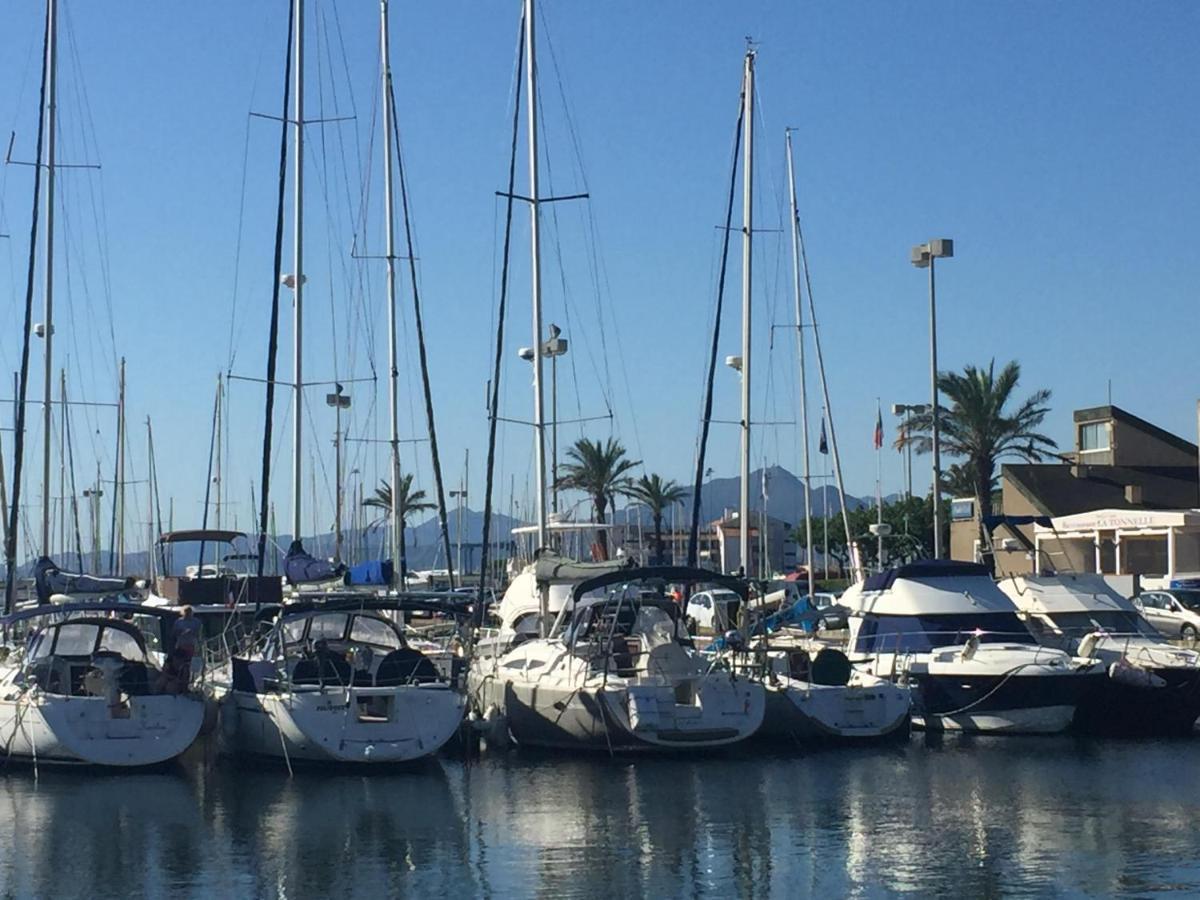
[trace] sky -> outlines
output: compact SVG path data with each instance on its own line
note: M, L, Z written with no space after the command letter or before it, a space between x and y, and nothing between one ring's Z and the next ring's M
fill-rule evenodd
M801 469L783 135L793 127L800 212L848 492L874 494L876 405L890 406L929 401L928 280L908 262L910 246L936 236L955 239L955 257L937 266L940 368L1019 360L1022 392L1054 391L1044 430L1069 450L1075 408L1113 403L1194 441L1200 133L1193 107L1200 79L1193 52L1200 11L1194 4L1003 3L542 2L539 7L543 193L590 195L543 208L545 312L571 342L559 370L560 442L616 436L647 471L691 482L746 37L757 47L754 291L754 462ZM198 524L203 511L216 375L265 376L279 137L281 110L287 7L282 0L198 4L61 0L59 162L102 168L59 170L55 367L66 367L70 400L115 401L117 356L127 358L130 482L146 478L146 417L152 418L163 517L173 497L175 527ZM486 417L503 228L519 2L393 3L392 65L446 489L458 489L469 450L468 504L482 507ZM345 463L348 490L370 492L386 473L387 343L378 93L378 4L308 2L307 117L332 120L306 126L304 380L343 383L353 398ZM35 145L43 12L26 0L0 0L0 126L13 133L12 159L31 160ZM0 177L0 366L12 372L19 362L33 168L8 164ZM258 484L263 423L263 384L235 379L226 392L222 454L224 524L249 527L251 487ZM515 351L530 344L528 209L518 207L515 220L500 415L531 419L530 371ZM326 530L331 522L334 418L321 383L306 389L303 527ZM406 262L399 278L402 464L432 494ZM108 407L72 408L75 495L113 465L114 419ZM505 511L529 496L531 429L515 420L502 425L496 504ZM277 420L272 493L281 533L289 530L291 404L283 391ZM741 257L733 235L720 356L738 354ZM715 424L708 459L717 476L737 472L737 427ZM738 419L737 376L718 370L715 418ZM40 428L32 429L23 504L39 502ZM279 380L291 378L290 292L283 292ZM145 485L130 484L128 527L146 532ZM884 493L901 489L899 454L882 457ZM813 443L821 406L809 365ZM31 397L40 397L40 342L35 342ZM291 272L290 211L283 270ZM526 185L523 142L516 187Z

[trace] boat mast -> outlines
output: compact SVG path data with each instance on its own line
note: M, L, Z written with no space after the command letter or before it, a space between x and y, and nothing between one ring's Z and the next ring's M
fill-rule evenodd
M115 488L116 529L115 540L116 550L115 575L124 574L125 531L125 495L126 485L125 452L126 425L125 404L126 383L125 374L125 357L120 360L119 377L117 455L117 474Z
M814 592L813 545L811 506L811 481L809 435L807 413L807 404L804 326L801 286L801 269L798 225L799 221L791 130L786 130L786 149L790 202L793 268L793 285L798 353L799 383L799 407L801 427L805 524L807 584L810 607Z
M390 446L391 520L391 557L393 565L392 586L406 587L407 573L403 564L404 549L401 545L402 513L400 507L401 477L399 446L398 397L398 360L396 308L396 257L395 248L392 126L392 109L389 101L391 80L388 16L388 0L381 0L381 47L384 165L386 254L388 307Z
M293 299L293 445L292 523L292 541L299 541L302 531L302 440L303 436L302 301L304 279L303 270L303 173L304 55L303 51L304 19L304 0L293 0L295 57L294 64L294 117L293 121L295 141L293 190L294 222L293 228L294 251L292 279Z
M532 325L534 354L533 363L536 499L536 517L538 549L548 546L546 499L547 501L543 383L541 269L539 221L540 217L539 200L536 52L534 13L534 0L526 0L524 10L529 168L529 196L530 212Z
M745 58L743 102L743 227L742 307L741 404L741 424L739 522L739 557L743 574L746 578L751 576L750 558L749 493L750 470L751 356L751 325L753 194L754 72L755 50L748 49Z
M43 436L41 551L42 556L49 556L51 519L51 455L53 364L53 301L56 132L57 60L57 0L47 0L48 30L46 65L47 100L43 113L46 123L46 234L43 337L45 341L44 354Z

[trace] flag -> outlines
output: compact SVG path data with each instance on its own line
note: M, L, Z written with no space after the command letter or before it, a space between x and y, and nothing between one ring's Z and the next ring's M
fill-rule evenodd
M819 453L828 455L829 451L826 435L825 419L822 416L818 448Z
M907 419L901 425L898 432L898 437L894 445L894 446L898 453L903 453L906 442L908 438L907 427Z
M881 407L877 412L877 421L875 427L873 438L874 449L878 450L882 448L884 439L883 422L882 424Z

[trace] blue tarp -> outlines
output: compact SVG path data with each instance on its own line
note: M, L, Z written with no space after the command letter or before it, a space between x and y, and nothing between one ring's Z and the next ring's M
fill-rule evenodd
M85 573L71 573L63 571L49 557L40 557L35 564L35 580L39 602L44 604L49 602L52 594L101 593L118 593L133 586L133 579L121 577L101 577L89 575Z
M394 569L392 560L371 560L351 567L348 573L348 584L353 585L391 585Z
M347 567L343 564L334 565L330 561L314 557L303 549L301 542L297 540L292 542L284 561L284 572L290 584L326 582L344 578Z

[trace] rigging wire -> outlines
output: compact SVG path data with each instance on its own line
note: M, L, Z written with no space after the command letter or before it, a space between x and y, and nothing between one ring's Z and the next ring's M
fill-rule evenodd
M273 414L275 387L275 374L278 351L279 301L280 297L286 185L288 114L291 90L290 68L293 50L294 5L289 8L284 74L283 109L281 126L279 167L271 310L266 371L266 390L260 500L257 572L258 578L264 575L265 546L268 526Z
M705 401L692 496L692 508L687 557L687 565L695 567L698 558L699 522L702 505L702 492L708 436L711 423L713 403L713 391L718 354L725 285L728 262L730 237L738 168L738 154L740 150L746 85L743 81L739 99L739 104L723 237L723 247L716 296L716 304L705 395Z
M489 422L481 547L480 578L473 619L475 628L482 627L484 609L483 596L488 580L488 562L490 543L496 440L500 379L503 356L505 316L508 296L508 281L513 217L517 154L519 138L521 105L519 80L524 61L524 42L522 38L525 26L525 17L522 11L518 33L518 46L512 122L512 132L506 203L506 213L498 305L494 366L489 407Z

